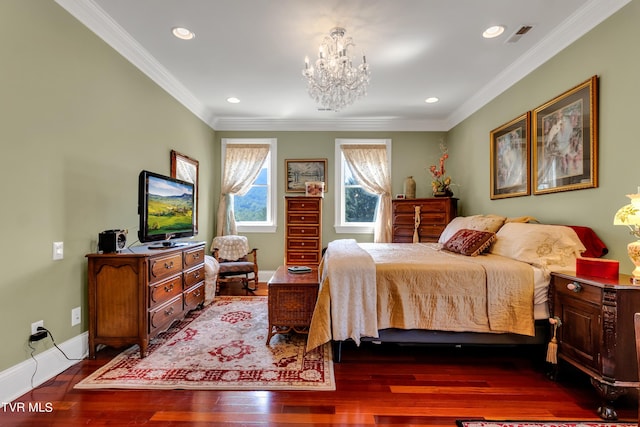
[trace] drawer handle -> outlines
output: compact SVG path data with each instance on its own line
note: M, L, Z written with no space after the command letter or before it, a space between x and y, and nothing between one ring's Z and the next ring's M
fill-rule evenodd
M567 289L576 293L578 293L582 291L582 286L580 283L576 282L572 282L572 283L567 284Z
M304 234L305 232L305 230L301 230L301 233Z
M194 296L196 297L200 297L201 293L200 290L196 290L198 291L194 292Z
M304 246L306 244L303 242L302 241L301 246Z
M166 261L164 265L165 269L172 269L174 265L173 261L169 262L171 263L166 263Z
M173 283L168 286L166 284L164 287L165 292L169 293L170 292L174 289L174 287Z
M200 273L199 272L195 272L194 274L194 278L197 279L200 277Z
M304 202L303 204L302 202L301 207L303 207L304 209L305 205Z
M196 259L196 260L200 258L200 253L195 253L194 255L193 253L193 258Z
M168 309L164 311L166 312L164 312L166 316L169 316L173 314L174 313L174 309L175 308L171 307Z

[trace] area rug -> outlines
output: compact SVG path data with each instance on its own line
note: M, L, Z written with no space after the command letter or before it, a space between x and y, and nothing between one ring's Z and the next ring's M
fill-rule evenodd
M639 424L632 422L615 422L593 421L496 421L474 420L458 420L456 422L459 427L627 427L636 426Z
M183 320L150 342L147 358L140 359L138 345L128 349L73 387L79 389L187 389L210 390L311 390L315 391L336 390L330 344L305 353L306 336L301 334L275 335L267 346L268 312L267 297L257 296L217 296L211 304L202 310L192 312Z

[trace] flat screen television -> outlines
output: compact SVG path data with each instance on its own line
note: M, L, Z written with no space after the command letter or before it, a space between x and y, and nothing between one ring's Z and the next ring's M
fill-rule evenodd
M169 240L194 236L194 185L188 182L144 170L139 175L139 202L138 209L140 224L138 236L141 243L162 241L162 246L169 247L175 244Z

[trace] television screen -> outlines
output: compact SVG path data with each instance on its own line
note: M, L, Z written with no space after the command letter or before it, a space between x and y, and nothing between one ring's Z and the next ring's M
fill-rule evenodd
M139 239L142 243L185 237L190 237L194 235L194 188L193 184L173 178L147 171L142 171L139 176L139 214L140 220Z

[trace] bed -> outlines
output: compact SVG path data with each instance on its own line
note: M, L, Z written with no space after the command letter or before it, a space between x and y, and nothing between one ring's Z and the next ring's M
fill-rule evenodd
M342 341L351 340L358 344L364 340L387 342L442 344L543 344L549 332L547 294L551 271L575 271L575 260L583 254L606 253L606 247L588 227L580 227L580 237L575 227L514 221L495 215L476 215L455 218L443 232L438 243L358 243L350 238L330 242L322 260L319 295L310 326L307 347L308 351L331 340L336 344L334 358L339 362Z

